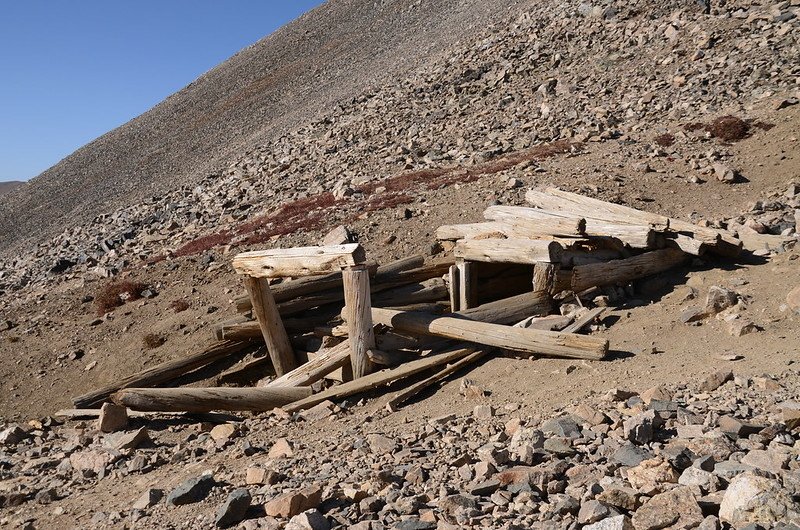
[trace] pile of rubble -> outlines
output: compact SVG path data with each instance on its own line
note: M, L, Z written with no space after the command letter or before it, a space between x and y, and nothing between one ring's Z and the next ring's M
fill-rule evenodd
M476 401L472 416L449 415L385 431L378 430L385 411L366 412L352 402L329 403L312 413L282 414L231 422L212 415L193 425L167 428L152 418L128 417L107 406L98 421L61 422L51 418L22 425L6 425L0 434L0 507L0 524L17 524L28 529L48 527L63 517L84 527L152 528L227 527L241 522L240 528L331 529L514 528L616 530L656 530L664 528L738 528L791 529L800 526L800 436L800 405L793 400L800 377L796 370L773 376L746 378L725 371L713 373L699 385L657 386L640 394L614 389L567 408L547 420L520 416L517 403L496 403L465 379L465 398ZM177 485L132 491L92 513L71 512L69 499L115 488L125 477L155 474L164 466L207 468ZM291 438L306 423L321 435L306 445ZM332 419L347 426L335 436L321 434L334 426ZM47 505L47 515L32 516L34 504ZM191 513L176 507L192 503Z

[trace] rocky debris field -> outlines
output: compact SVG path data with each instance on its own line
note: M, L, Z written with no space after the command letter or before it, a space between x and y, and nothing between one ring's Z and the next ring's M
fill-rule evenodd
M371 89L266 144L254 146L221 171L135 205L96 216L89 224L67 225L61 234L32 248L16 248L0 258L0 291L19 301L40 293L42 288L76 278L104 278L172 256L192 255L228 245L269 244L300 229L309 230L403 204L411 215L425 205L426 191L474 178L469 169L491 173L512 160L524 177L542 177L536 147L560 141L577 148L584 143L612 144L636 162L637 174L647 174L659 159L682 162L684 171L672 185L708 186L708 179L734 185L749 181L734 161L729 143L772 127L759 115L789 110L797 104L798 6L795 0L772 3L714 2L708 15L698 4L674 1L642 8L619 1L592 3L535 2L516 18L488 27L480 37L447 49L439 61L424 66L396 82ZM795 202L771 204L769 223L748 227L758 231L793 233ZM729 216L717 222L736 227L739 221ZM611 191L622 182L608 182ZM606 172L618 172L610 163Z
M463 399L474 404L472 415L452 414L386 428L389 412L351 402L325 403L297 415L274 413L237 422L211 417L196 424L177 417L126 418L125 409L107 405L98 420L60 422L52 418L5 425L0 433L0 525L32 529L73 525L85 528L208 528L213 527L313 529L519 528L613 530L704 529L791 529L800 526L800 404L796 400L800 373L793 371L750 378L719 370L698 383L656 386L639 393L614 388L569 406L550 418L524 417L517 402L498 402L469 380L462 380ZM298 427L308 434L298 438ZM105 499L100 507L94 497Z

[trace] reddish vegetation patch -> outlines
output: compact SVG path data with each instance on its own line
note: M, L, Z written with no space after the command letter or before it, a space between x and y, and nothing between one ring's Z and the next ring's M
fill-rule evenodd
M761 122L746 121L734 116L729 115L717 118L709 123L704 123L698 122L685 125L684 128L689 131L696 131L700 130L708 132L714 137L726 142L733 142L749 137L754 126L763 130L770 130L774 125Z
M656 136L653 141L658 145L662 147L670 147L675 143L675 139L674 135L667 133Z
M582 144L564 140L543 144L467 168L449 167L417 170L401 173L383 180L367 183L355 189L369 199L360 205L358 213L351 221L364 213L386 209L413 202L414 197L406 192L416 190L430 190L437 189L456 183L472 182L483 176L501 172L525 162L542 159L579 150ZM235 245L254 245L268 242L275 236L292 234L302 229L308 231L323 228L331 219L331 209L347 204L348 200L337 200L331 191L289 202L270 214L257 217L239 226L232 232L226 231L202 237L186 244L175 252L175 256L186 256L200 253L217 246L231 243L235 236L243 236Z
M95 304L98 315L102 315L116 308L121 306L128 301L133 301L141 298L141 293L149 287L145 283L126 281L114 281L105 285L100 291L95 298Z
M212 248L230 243L232 236L228 231L221 232L201 237L190 242L177 249L174 254L177 257L187 256L199 254Z
M174 313L179 313L186 310L190 307L190 304L184 300L177 299L171 302L170 307L176 312Z

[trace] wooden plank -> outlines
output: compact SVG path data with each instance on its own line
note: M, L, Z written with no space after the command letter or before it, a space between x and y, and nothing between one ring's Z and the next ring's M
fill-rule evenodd
M477 270L478 264L463 260L457 260L456 266L459 271L459 279L460 279L458 296L459 298L459 308L462 310L473 308L478 305L478 291Z
M285 277L294 277L325 274L333 272L344 267L362 264L366 261L365 250L358 244L288 248L247 252L238 254L233 260L233 266L237 273L248 276L264 278Z
M275 388L309 386L315 382L320 380L332 372L350 363L350 348L349 343L345 341L333 347L321 352L313 359L267 384L265 388Z
M380 307L394 305L408 305L446 300L450 294L443 278L432 278L419 283L414 283L388 290L380 291L372 295L372 305Z
M306 409L326 400L336 401L349 396L371 390L379 387L411 376L429 369L464 357L474 352L473 347L460 347L440 353L431 355L406 363L395 368L382 370L354 380L328 389L309 397L283 407L288 413Z
M516 229L536 234L549 236L572 237L584 234L586 227L586 221L581 217L553 211L517 206L503 206L498 205L488 207L484 212L484 216L487 220L512 224Z
M483 240L462 240L457 242L454 251L456 257L469 261L496 263L534 264L540 262L560 263L563 248L558 242L543 240L511 239L487 239Z
M532 315L546 315L552 310L552 303L550 298L545 292L530 292L483 304L474 308L460 311L454 314L475 321L499 324L510 324Z
M564 333L577 333L584 327L600 317L606 308L602 307L598 307L588 311L574 320L574 322L565 327L562 331Z
M247 290L250 295L254 314L257 320L275 370L278 376L282 375L294 369L297 365L293 349L286 331L283 325L277 306L271 293L269 284L265 278L245 277L244 282Z
M434 374L400 391L391 398L387 403L387 408L392 412L398 411L400 405L432 385L444 380L452 374L478 361L490 352L490 349L474 349L473 352L451 364Z
M598 360L604 358L608 350L608 340L584 336L510 327L501 325L470 320L463 317L438 316L415 312L401 312L378 308L373 308L372 312L373 322L391 327L399 331L423 335L429 335L465 341L488 346L502 348L525 354Z
M110 395L121 389L132 387L150 387L165 383L185 374L239 352L253 345L252 341L225 341L216 343L204 351L162 363L115 382L105 387L77 397L73 399L74 407L79 408L88 408L97 407L107 400Z
M571 278L571 287L574 292L579 292L591 287L626 283L632 280L659 273L684 263L688 256L678 249L667 248L642 254L634 257L602 263L577 266L573 268Z
M496 222L486 222L482 223L476 223L449 225L442 225L436 229L436 238L441 241L455 241L461 239L473 239L477 238L481 239L500 238L500 239L509 237L505 230L509 225Z
M370 373L374 367L368 356L367 351L376 347L371 312L371 297L368 271L362 266L347 267L343 272L345 303L345 314L347 315L348 331L353 375L354 379L358 379Z
M230 388L226 387L192 388L129 388L118 391L112 397L114 402L136 411L167 412L207 412L215 410L234 411L267 411L310 396L312 391L309 387L281 388Z

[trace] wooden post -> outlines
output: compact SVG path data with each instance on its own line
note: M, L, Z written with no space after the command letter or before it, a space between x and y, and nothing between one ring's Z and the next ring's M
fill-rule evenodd
M462 290L460 271L457 265L452 265L449 270L450 291L449 292L451 309L452 313L461 310L460 301L460 294Z
M251 388L214 387L208 388L190 388L158 388L154 389L136 388L123 389L112 396L114 402L139 411L190 412L205 412L216 410L267 411L309 397L313 393L309 387Z
M456 263L459 273L459 310L463 310L473 308L477 305L478 294L477 293L477 265L467 260L459 259Z
M345 313L347 317L352 370L354 379L360 378L372 372L374 364L370 361L367 351L376 348L375 337L372 322L369 274L366 267L359 265L347 267L343 272L343 282L345 298Z
M253 308L253 312L257 319L272 362L277 375L281 376L295 368L297 364L292 346L282 322L268 283L265 278L245 277L245 286L251 298Z
M555 279L559 266L553 263L539 262L534 265L533 280L533 291L535 292L542 291L552 295L555 283Z

